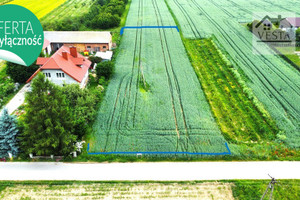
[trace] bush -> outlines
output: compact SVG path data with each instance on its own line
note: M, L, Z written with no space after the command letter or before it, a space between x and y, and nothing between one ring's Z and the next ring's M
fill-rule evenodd
M28 67L16 64L9 62L7 62L7 67L6 71L7 75L8 75L12 78L14 82L23 83L25 83L33 74L39 67L37 65L33 64L32 65Z
M96 97L92 92L87 89L80 89L78 84L70 84L72 85L67 85L63 87L62 88L62 93L66 96L66 100L71 113L71 120L73 124L73 127L72 134L77 135L80 140L87 132L88 127L88 123L92 121L93 120L96 113L95 107L97 102Z
M112 61L104 61L106 62L102 62L97 65L96 70L97 77L98 79L103 76L104 78L105 76L106 80L110 79L111 76L113 72L113 67L114 65Z
M102 29L106 29L119 26L120 21L120 17L116 16L118 15L113 15L110 13L100 13L99 15L94 17L94 18L91 22L91 28L98 29L96 28Z
M95 63L100 63L102 60L102 58L95 56L90 56L89 59L92 63L91 66L94 66Z

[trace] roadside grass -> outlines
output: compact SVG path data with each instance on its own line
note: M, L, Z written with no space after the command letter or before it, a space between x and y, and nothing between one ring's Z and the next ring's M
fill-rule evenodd
M231 182L235 185L232 188L234 197L237 199L241 200L260 199L265 191L267 187L270 180L236 180ZM300 181L298 180L279 180L278 184L275 184L275 187L273 195L273 199L300 199ZM266 195L265 199L269 199L270 192Z

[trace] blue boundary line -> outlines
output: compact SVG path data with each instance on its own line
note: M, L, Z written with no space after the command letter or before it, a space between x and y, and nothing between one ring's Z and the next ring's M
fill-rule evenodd
M177 29L178 33L179 31L179 30L178 26L124 26L126 27L122 27L120 31L120 35L122 35L124 31L124 29L136 29L151 28L173 28Z
M87 151L88 155L104 155L121 154L180 154L197 155L231 155L231 152L229 148L227 143L225 143L225 144L227 151L228 152L215 153L201 152L197 153L189 152L101 152L89 153L90 147L89 142L87 146Z

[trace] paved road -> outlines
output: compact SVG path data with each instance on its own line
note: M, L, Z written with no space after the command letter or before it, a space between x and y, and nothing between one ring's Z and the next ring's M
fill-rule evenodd
M177 162L173 163L169 162L145 163L103 163L91 164L53 163L37 162L33 163L17 162L10 163L0 163L0 180L165 180L202 180L255 179L269 179L268 173L278 179L300 179L300 162L193 162L189 163L185 162Z

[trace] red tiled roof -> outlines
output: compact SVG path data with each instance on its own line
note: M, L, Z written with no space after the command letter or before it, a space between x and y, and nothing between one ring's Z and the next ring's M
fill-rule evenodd
M76 58L72 57L71 59L74 64L77 65L83 65L84 61L84 58L77 58L79 57Z
M38 57L37 62L36 60L36 65L43 65L51 58Z
M91 64L91 62L83 57L81 54L77 53L77 58L74 58L70 53L70 49L67 47L63 46L44 63L27 81L27 83L31 81L39 71L49 69L56 69L61 70L68 75L78 82L82 82L83 79L89 68ZM68 59L64 59L62 55L62 52L67 52ZM37 63L40 62L47 60L42 58L37 60ZM81 66L76 66L79 65Z

